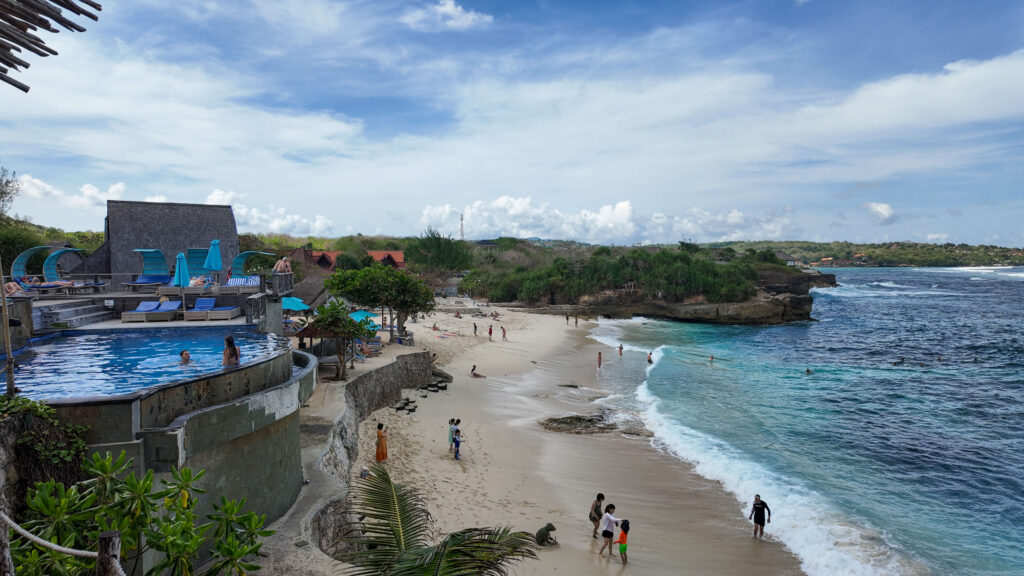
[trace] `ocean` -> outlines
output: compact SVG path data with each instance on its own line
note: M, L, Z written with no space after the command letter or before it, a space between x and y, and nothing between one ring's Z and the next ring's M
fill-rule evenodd
M623 358L610 351L598 379L612 394L599 401L622 414L639 414L654 433L654 446L694 464L699 475L720 481L737 499L736 513L746 518L754 493L759 493L773 511L765 533L789 546L810 576L904 574L1008 575L1024 573L1024 268L885 268L831 269L841 286L814 290L814 321L764 327L697 325L639 318L626 321L602 320L589 336L609 346L625 345Z

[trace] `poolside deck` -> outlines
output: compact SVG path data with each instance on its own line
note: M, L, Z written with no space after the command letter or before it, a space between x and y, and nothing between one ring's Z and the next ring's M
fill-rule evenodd
M220 320L190 321L180 320L153 322L137 322L123 323L120 319L108 320L87 325L85 328L91 330L138 329L196 328L223 326L239 326L246 325L245 317L241 316L230 320Z

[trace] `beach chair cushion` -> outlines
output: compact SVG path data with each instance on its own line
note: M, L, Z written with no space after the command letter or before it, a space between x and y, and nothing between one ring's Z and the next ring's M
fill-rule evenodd
M165 275L139 275L135 281L125 282L126 285L145 285L168 284L172 277Z
M214 309L216 301L216 298L197 298L195 304L190 310L197 311L208 311Z
M160 306L160 302L155 300L150 301L145 301L139 302L136 309L128 312L148 312L155 311Z

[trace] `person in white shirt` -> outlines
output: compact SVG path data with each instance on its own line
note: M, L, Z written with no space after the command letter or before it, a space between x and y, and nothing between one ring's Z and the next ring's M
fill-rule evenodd
M604 541L598 555L602 555L606 546L609 550L609 556L614 556L613 547L614 528L619 525L620 520L614 517L615 504L609 504L605 507L605 511L601 523L602 537Z

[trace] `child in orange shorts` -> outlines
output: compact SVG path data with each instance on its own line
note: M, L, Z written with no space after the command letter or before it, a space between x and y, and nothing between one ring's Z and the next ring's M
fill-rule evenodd
M621 531L619 537L615 543L619 544L619 551L623 566L627 564L627 539L630 526L629 519L621 521Z

